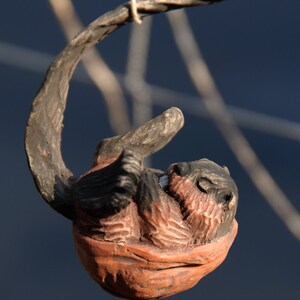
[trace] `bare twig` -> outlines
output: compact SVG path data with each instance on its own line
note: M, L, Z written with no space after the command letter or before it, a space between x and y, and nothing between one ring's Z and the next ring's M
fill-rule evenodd
M133 25L130 38L129 49L129 53L127 63L127 71L125 76L125 80L127 88L133 100L133 110L134 126L138 126L144 123L152 117L151 98L150 93L148 87L145 82L145 78L146 74L148 57L149 44L151 28L152 19L146 19L141 26Z
M243 127L264 133L278 136L282 138L290 139L299 142L300 140L300 123L295 122L249 110L230 105L226 105L227 108L238 125ZM187 113L204 118L209 118L209 115L204 105L200 102L198 96L193 96L158 86L147 84L152 96L153 104L162 107L168 107L171 105L179 106ZM185 98L185 102L181 100Z
M117 79L113 73L97 51L93 47L85 56L82 60L83 65L92 81L102 94L106 104L112 129L118 134L126 132L130 129L130 125L127 111L126 102L124 98L122 90ZM55 14L68 40L71 40L83 27L73 5L71 0L49 0Z
M131 0L131 10L132 16L134 20L137 24L141 24L142 22L142 21L139 15L138 16L137 7L136 0Z
M257 188L293 235L300 241L300 216L296 209L276 183L270 174L262 164L244 136L237 126L235 121L226 107L224 100L221 95L216 86L212 76L201 54L191 29L185 12L181 10L168 15L175 39L188 70L190 76L198 92L203 96L202 100L207 110L229 146Z
M125 77L125 81L126 87L133 101L133 126L137 127L143 124L152 118L152 101L150 92L145 80L147 65L151 28L152 20L149 18L144 20L143 25L133 25L130 38L127 65L127 71ZM150 166L150 157L147 157L143 164Z
M238 125L246 128L292 140L300 142L300 124L295 122L253 111L247 109L239 108L235 106L227 105L228 109ZM44 73L47 68L54 57L49 54L4 42L0 41L0 63L30 71L40 73ZM164 108L172 106L180 106L183 111L198 117L207 118L208 114L203 104L198 101L199 97L194 96L147 83L146 84L150 92L152 100L154 105ZM85 84L92 84L83 69L79 66L73 77L74 80ZM125 85L125 75L116 73L117 79L127 88ZM186 100L184 103L182 99Z

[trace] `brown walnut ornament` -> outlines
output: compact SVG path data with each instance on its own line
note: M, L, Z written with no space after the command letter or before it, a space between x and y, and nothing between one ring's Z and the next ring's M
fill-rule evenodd
M97 147L92 168L78 179L74 178L72 172L66 167L61 154L61 136L70 78L82 55L96 43L121 26L131 21L130 8L125 5L97 19L73 39L57 57L48 70L46 77L33 103L27 126L25 143L29 166L39 191L50 206L73 222L73 232L76 248L81 261L90 276L108 292L121 297L131 299L149 299L166 297L185 290L193 286L203 277L219 266L226 257L237 233L237 223L235 219L238 197L237 188L226 167L222 167L206 159L189 162L174 163L164 171L144 167L143 162L144 158L161 149L171 140L182 127L184 122L182 112L177 108L171 108L142 126L125 134L102 140ZM144 2L138 2L138 8L143 7L141 16L175 8L183 1L170 5L159 0L159 5L154 1L148 0ZM192 5L202 5L217 1L195 1Z
M190 162L172 164L166 172L143 167L141 154L133 148L126 148L119 155L118 151L102 152L97 160L102 162L96 165L73 185L73 193L76 215L73 228L75 242L80 259L92 278L106 290L115 295L130 299L149 299L165 297L185 290L192 287L204 276L215 269L225 258L237 232L237 224L234 218L237 205L237 189L227 170L206 159ZM106 158L111 164L105 164ZM111 153L117 154L113 159Z

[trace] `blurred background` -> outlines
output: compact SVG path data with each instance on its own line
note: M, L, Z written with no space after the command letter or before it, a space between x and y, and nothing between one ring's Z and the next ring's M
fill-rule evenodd
M42 81L46 70L52 59L65 46L66 38L47 0L14 0L3 2L0 12L0 97L1 171L0 266L0 299L90 299L117 299L102 290L90 279L77 258L72 239L70 222L51 209L42 199L35 188L27 163L23 144L25 127L31 103ZM233 0L210 6L191 8L187 10L191 26L218 87L226 102L233 111L243 133L261 160L296 208L300 210L299 192L300 148L300 1L292 0L285 4L279 0L251 0L237 1ZM145 75L147 83L154 87L159 87L160 94L147 104L147 116L156 115L169 106L176 105L185 112L185 126L169 145L151 158L152 167L164 169L171 163L179 161L188 161L206 157L222 165L227 165L239 188L240 197L237 218L239 225L239 233L225 262L216 271L204 278L196 287L169 299L258 299L300 299L300 244L274 212L256 189L201 105L201 100L192 84L173 38L169 23L164 15L160 14L153 17ZM100 140L116 134L111 127L103 98L80 67L71 85L63 135L63 154L68 167L78 176L90 167L94 148ZM103 41L97 48L112 70L122 75L127 69L130 36L133 25L127 25ZM112 0L75 0L74 5L84 25L123 2ZM139 122L134 113L135 104L129 93L125 91L126 100L130 119Z

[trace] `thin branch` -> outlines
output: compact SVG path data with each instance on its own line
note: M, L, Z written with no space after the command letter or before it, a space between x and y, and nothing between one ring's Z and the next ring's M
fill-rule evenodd
M138 126L144 123L152 117L152 102L150 93L147 85L146 84L145 79L147 68L149 46L151 29L152 20L150 18L145 20L141 26L133 25L130 37L129 49L128 53L127 68L125 79L126 86L133 100L133 110L134 126Z
M281 118L260 113L230 105L227 105L227 108L230 112L236 123L240 126L267 134L275 135L279 137L293 140L299 142L300 140L300 125L299 123L287 120ZM179 106L186 113L204 118L209 118L209 115L204 105L200 102L198 96L193 96L158 86L148 84L152 96L153 104L162 107L168 107L171 105ZM185 102L181 100L185 98ZM120 81L122 82L122 77Z
M147 68L149 46L151 29L152 20L149 18L144 20L143 25L133 25L130 37L128 56L127 65L127 69L125 77L125 82L126 88L131 96L133 104L133 126L137 127L143 124L152 118L152 103L151 94L145 80ZM144 162L145 166L150 166L150 156Z
M83 65L92 81L102 94L105 101L109 116L110 123L113 130L118 134L126 132L130 129L130 124L128 116L126 102L124 98L122 90L117 79L113 73L94 47L82 58ZM71 40L83 27L73 5L71 0L49 0L55 15L57 18L68 40Z
M300 140L300 124L298 123L272 116L229 105L226 106L238 125L247 128L258 131L263 133L270 134L299 142ZM44 73L55 56L23 47L0 41L0 63L30 71ZM194 96L147 83L146 84L152 96L153 104L164 108L172 106L180 106L185 112L198 117L209 118L208 114L203 104L199 102L199 97ZM92 84L84 71L79 65L73 77L75 81L86 84ZM126 90L125 75L121 74L115 73L118 79L123 85ZM186 100L184 103L182 99Z
M204 60L194 37L185 12L182 10L167 15L173 31L174 37L186 65L189 74L197 90L203 97L202 101L214 122L234 154L257 188L293 235L296 238L300 241L300 216L296 209L287 197L275 182L270 174L262 164L251 147L246 139L243 135L225 104L224 100L217 88L212 76Z
M136 0L130 0L131 2L131 10L132 16L134 20L137 24L141 24L142 22L142 21L138 13L137 8Z

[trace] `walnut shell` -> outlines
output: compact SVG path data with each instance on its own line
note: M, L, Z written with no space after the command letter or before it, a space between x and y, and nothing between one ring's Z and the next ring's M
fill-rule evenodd
M73 195L76 208L76 216L73 228L73 233L78 254L82 263L92 278L108 292L121 297L131 299L149 299L166 297L193 287L199 280L220 265L226 257L237 233L237 223L234 219L237 205L237 189L227 170L206 159L185 163L172 164L166 172L143 168L141 156L133 150L128 149L123 151L119 158L109 165L101 168L95 167L80 178L73 188ZM161 180L162 177L165 184L160 184Z

